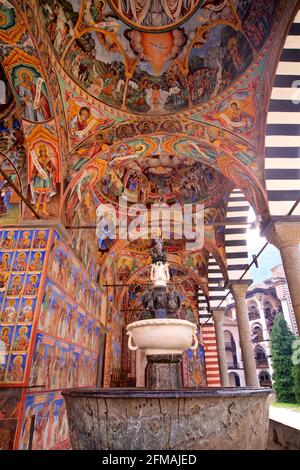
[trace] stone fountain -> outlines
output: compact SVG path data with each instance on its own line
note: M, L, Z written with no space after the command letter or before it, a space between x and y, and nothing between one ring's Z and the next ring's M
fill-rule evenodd
M168 286L170 279L169 267L166 255L162 246L162 241L158 239L151 251L152 262L150 279L154 283L145 293L142 298L143 311L141 320L128 324L127 329L129 349L134 350L140 349L144 351L148 363L146 377L146 386L152 389L173 389L181 387L181 371L180 364L183 352L188 349L197 349L198 345L196 325L186 319L178 319L177 315L180 307L180 296L175 290L173 285Z
M146 355L148 365L146 371L146 388L84 389L71 389L62 392L66 402L72 449L123 450L160 450L265 449L268 431L268 403L271 390L261 388L182 388L180 364L183 352L190 348L195 350L198 346L196 333L197 327L192 318L181 319L177 318L180 305L180 297L170 282L169 268L166 254L163 249L161 240L157 240L151 251L152 260L151 277L153 284L142 297L143 312L140 320L127 325L128 345L131 350L142 349Z

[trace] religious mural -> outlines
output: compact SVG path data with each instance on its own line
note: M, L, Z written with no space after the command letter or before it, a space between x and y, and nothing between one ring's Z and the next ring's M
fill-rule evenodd
M159 202L183 204L188 203L203 203L207 205L213 204L229 188L229 182L224 180L214 169L192 159L188 159L183 155L169 155L163 154L140 158L136 154L136 158L125 158L112 163L107 169L97 186L102 195L113 202L117 201L120 195L127 196L128 202L148 204Z
M41 230L26 229L20 230L0 230L0 237L1 255L0 268L1 276L5 276L5 287L0 290L0 341L3 354L2 362L0 366L0 383L7 383L19 384L24 382L28 363L29 350L32 339L32 330L35 308L40 286L40 281L43 263L39 260L43 260L48 245L49 229Z
M155 0L153 1L142 0L138 2L131 0L123 0L120 2L116 0L109 1L111 7L115 10L122 19L138 29L145 30L151 29L151 31L157 29L160 31L166 29L174 28L184 21L205 2L202 0L176 0L178 1L168 0L163 2Z
M19 385L23 383L37 387L43 387L45 392L42 399L37 395L27 395L22 428L21 448L27 448L31 419L35 416L33 443L34 449L55 447L68 439L68 429L62 429L61 416L64 411L63 399L57 389L78 386L95 386L96 382L100 331L100 319L101 295L98 286L94 283L70 249L55 231L53 236L48 229L21 229L0 230L0 272L2 284L0 291L0 383ZM5 427L0 418L0 439L7 440L6 447L12 446L16 422ZM44 403L45 415L33 406ZM42 426L49 430L40 443ZM41 276L46 270L47 276L41 287ZM59 426L61 434L53 433L55 426ZM46 265L46 252L48 261ZM50 392L55 389L55 393Z
M66 116L69 128L70 142L71 147L76 147L81 142L88 138L92 134L115 123L115 120L107 113L102 112L98 107L92 105L81 97L81 96L73 91L72 88L67 85L61 78L59 82L62 94L64 98L64 104Z
M183 385L186 387L205 387L207 384L206 380L205 363L205 355L203 346L199 344L198 349L194 351L190 350L184 353L183 358Z
M219 94L245 72L268 37L273 23L276 7L275 0L268 2L260 1L235 2L231 0L220 2L186 1L132 1L88 2L82 10L79 1L60 1L49 0L41 2L41 13L51 43L63 67L81 87L94 97L112 107L135 113L164 114L188 109L206 102Z
M20 102L22 113L22 117L27 120L35 122L43 122L51 119L52 115L51 107L45 81L37 70L32 67L22 65L15 66L12 70L12 81Z
M42 394L40 393L33 394L29 394L26 399L24 410L24 415L19 446L20 451L29 449L30 433L33 423L33 433L32 450L37 450L50 449L58 446L68 439L68 426L64 399L59 392L54 392Z

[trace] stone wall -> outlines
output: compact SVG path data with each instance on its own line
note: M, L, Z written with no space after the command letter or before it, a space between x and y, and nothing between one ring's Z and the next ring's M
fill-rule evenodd
M287 426L279 422L270 419L269 424L269 432L267 446L267 450L300 450L300 430ZM300 412L299 414L299 423L300 421Z

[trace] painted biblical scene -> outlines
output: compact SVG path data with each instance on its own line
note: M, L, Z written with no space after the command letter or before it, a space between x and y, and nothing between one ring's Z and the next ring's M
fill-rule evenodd
M48 273L49 277L58 287L60 289L73 300L74 304L80 306L94 318L99 318L99 315L101 303L101 298L99 290L95 282L93 282L86 271L84 270L82 265L77 259L70 248L60 239L59 235L55 233L51 250Z
M38 296L40 291L41 277L50 230L28 229L18 230L0 230L0 244L1 248L0 259L0 278L4 285L1 290L0 295L0 383L9 383L16 384L23 383L28 365L28 356L33 339L32 328Z
M113 202L118 200L121 195L127 197L128 202L148 204L160 202L182 204L189 203L203 203L207 206L212 205L228 191L230 187L229 181L223 178L221 174L212 168L185 156L181 155L171 155L163 154L140 158L134 156L116 160L111 163L96 187L102 195Z
M259 49L268 36L270 31L270 26L274 18L278 4L277 0L261 0L257 1L253 1L239 2L237 9L237 12L242 22L242 28L244 33L248 38L250 42L255 49Z
M161 75L162 64L160 54L154 53L157 60L153 58L152 65L142 63L141 65L137 66L131 80L129 81L126 99L126 105L128 110L135 113L152 113L150 114L173 112L188 108L189 102L188 83L185 76L180 68L175 64L171 66ZM158 49L164 47L160 44L164 41L160 38L160 43L156 44L156 35L152 40L153 50L156 45ZM152 68L158 75L153 75ZM172 44L168 47L172 50Z
M97 354L85 348L63 341L42 333L38 333L36 337L35 345L29 382L31 386L44 385L45 390L58 389L74 387L83 387L90 386L92 387L96 385L97 365Z
M43 295L38 327L42 331L46 332L51 335L76 344L82 347L88 348L94 351L97 351L99 336L99 322L85 310L79 307L73 299L72 301L71 293L68 295L62 291L60 287L49 279L46 279L45 290Z
M8 118L3 119L5 120L0 120L0 151L11 163L20 176L24 178L27 173L27 165L26 152L24 142L24 135L22 129L20 118L15 115L17 114L11 114ZM3 162L3 164L8 165L8 164Z
M263 73L264 67L260 66L257 71L257 75L251 77L251 80L242 87L227 100L213 107L197 116L197 120L212 123L217 126L228 130L233 133L254 144L256 141L257 112L260 105L261 74Z
M190 350L184 353L183 362L183 385L186 387L203 387L207 386L206 376L205 359L205 354L203 346L199 344L198 349L194 351Z
M155 30L160 31L172 29L185 21L204 3L204 0L167 0L163 1L159 0L138 0L140 1L132 0L111 0L109 3L110 5L120 18L134 28L144 31L151 31Z
M80 0L73 0L71 1L63 0L59 2L55 0L47 0L45 1L40 1L42 13L45 19L45 25L50 39L58 55L60 56L72 38L74 28L78 19L78 14L80 7Z
M246 37L241 33L228 26L219 26L204 33L203 41L194 43L190 53L188 63L189 73L187 77L190 96L191 100L194 105L198 105L209 100L211 97L215 96L244 72L253 59L252 49Z
M29 394L26 398L20 438L19 449L24 450L34 450L53 449L59 446L60 449L68 448L68 426L64 399L59 392L52 392L50 393L43 393ZM33 436L32 445L30 448L30 434L33 425Z
M224 1L156 0L112 0L107 2L89 1L81 5L78 0L49 0L40 3L42 15L49 38L65 70L82 89L109 106L134 113L165 114L189 109L214 100L219 93L234 84L246 71L268 39L276 14L277 1L273 0Z
M118 46L109 36L102 32L92 32L85 34L71 44L64 58L64 65L66 69L80 86L86 90L91 94L105 103L114 107L122 108L125 86L125 69L124 56L122 55Z

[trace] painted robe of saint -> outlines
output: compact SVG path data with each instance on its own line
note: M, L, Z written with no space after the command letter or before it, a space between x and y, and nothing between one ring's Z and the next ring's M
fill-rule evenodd
M14 382L20 382L23 380L24 370L23 366L22 365L22 358L21 356L17 356L14 358L13 365L13 366L10 371L9 376L9 381Z
M72 139L76 142L85 137L87 133L91 126L89 125L88 124L88 119L90 118L91 114L90 110L86 107L81 107L78 113L71 121L69 125L69 128Z
M41 122L49 120L51 117L51 113L49 105L47 98L41 89L42 82L39 83L39 85L33 83L32 73L25 71L24 70L19 79L19 84L16 88L21 104L23 112L23 117L31 121L35 121Z
M35 154L34 150L31 151L33 167L30 184L33 202L37 211L41 205L42 207L42 211L47 217L49 214L46 207L49 199L56 194L57 174L56 168L52 160L51 156L48 155L48 148L44 145L40 145L38 155Z

